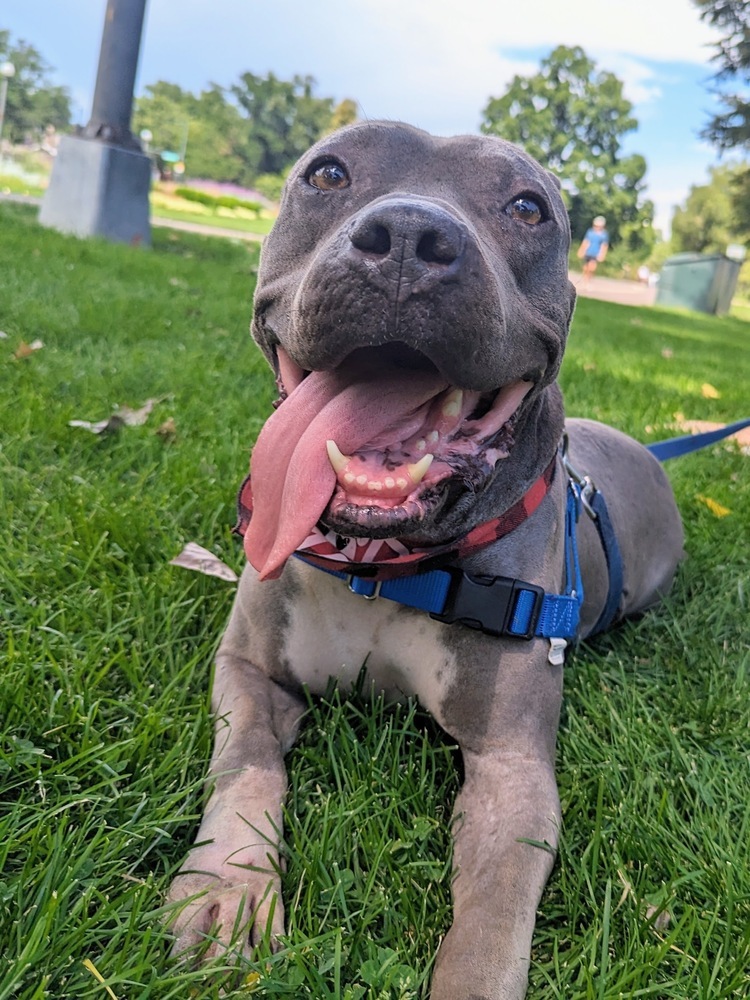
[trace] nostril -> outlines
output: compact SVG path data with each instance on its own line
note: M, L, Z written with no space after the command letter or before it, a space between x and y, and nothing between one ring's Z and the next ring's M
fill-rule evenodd
M447 234L438 230L429 230L418 241L416 249L417 257L426 263L449 264L455 261L459 255L461 249L460 240L451 238L451 234Z
M351 242L359 251L381 255L386 255L390 253L391 247L391 237L387 227L372 220L369 224L357 227L351 234Z

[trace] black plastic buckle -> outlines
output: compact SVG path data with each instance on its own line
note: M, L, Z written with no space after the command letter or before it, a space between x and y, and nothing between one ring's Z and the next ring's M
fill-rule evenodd
M459 623L496 637L505 635L528 640L533 639L541 610L545 592L541 587L511 578L471 575L461 571L450 569L452 580L442 613L431 613L429 617L447 624ZM534 595L534 603L526 632L509 631L518 596L521 591L531 591Z

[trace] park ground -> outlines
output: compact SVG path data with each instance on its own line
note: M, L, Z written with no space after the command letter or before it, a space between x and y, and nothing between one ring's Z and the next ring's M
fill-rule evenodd
M199 970L170 961L166 890L196 832L212 735L207 693L215 648L233 598L233 584L171 565L187 541L198 542L239 572L244 556L231 527L251 444L271 409L274 382L247 334L259 243L212 238L155 225L152 251L77 239L38 227L33 206L0 202L0 517L5 528L0 556L2 653L0 770L0 1000L163 1000L290 997L317 1000L425 1000L436 948L450 921L450 815L462 768L455 747L415 705L388 706L365 690L312 703L301 739L290 755L284 844L287 933L278 952L265 947L240 967L219 958ZM732 442L670 463L667 468L685 524L687 557L666 603L577 649L567 659L557 765L563 820L561 850L541 904L533 946L529 1000L733 1000L750 996L750 869L750 772L747 767L750 561L750 458ZM607 422L645 442L673 436L686 421L729 422L749 415L750 324L741 320L580 297L560 378L569 412Z

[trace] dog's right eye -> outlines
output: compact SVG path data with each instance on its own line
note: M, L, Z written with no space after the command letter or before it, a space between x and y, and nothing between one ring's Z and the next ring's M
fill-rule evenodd
M308 173L306 179L309 184L321 190L338 190L349 186L350 178L345 168L337 160L329 160L314 166Z
M545 215L542 206L532 197L528 195L523 195L511 201L506 208L506 212L512 218L522 222L528 225L536 225L545 220Z

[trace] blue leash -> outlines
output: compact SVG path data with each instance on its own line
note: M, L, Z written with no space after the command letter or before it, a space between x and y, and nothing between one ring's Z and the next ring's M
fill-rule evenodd
M715 443L745 428L750 427L750 417L719 429L694 435L686 435L647 445L648 450L660 461L684 455Z
M375 581L353 574L315 567L346 582L351 591L369 600L381 597L429 613L431 618L447 624L460 623L490 635L529 640L536 637L570 641L577 638L584 593L578 556L576 527L583 509L593 520L599 535L609 572L608 596L603 609L589 636L607 629L616 618L623 587L623 561L604 498L589 476L579 474L567 460L567 441L563 441L562 460L568 479L565 521L565 585L563 594L549 594L536 585L508 577L490 577L470 574L451 566L384 581ZM651 444L646 448L660 461L684 455L715 443L750 425L750 419L745 419L715 431L683 436ZM296 557L307 563L304 554L295 553Z

